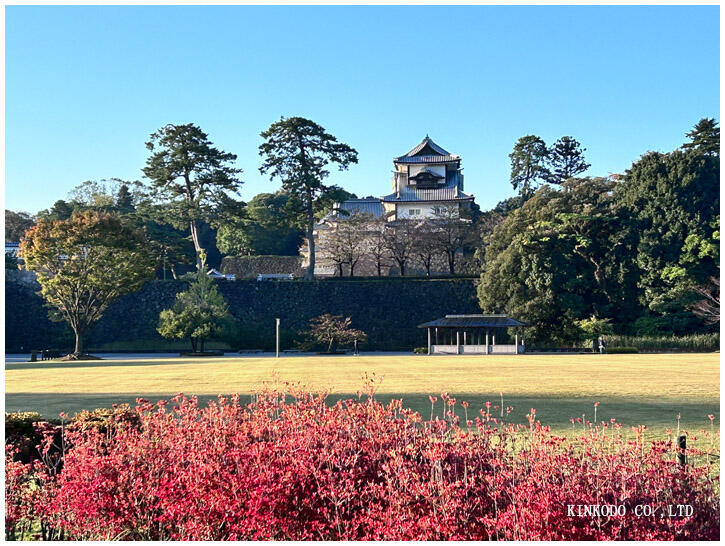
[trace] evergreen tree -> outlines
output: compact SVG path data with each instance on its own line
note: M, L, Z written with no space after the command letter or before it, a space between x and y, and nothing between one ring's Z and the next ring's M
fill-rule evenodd
M128 183L123 182L119 188L116 195L115 204L116 208L122 213L127 213L131 212L135 209L133 196L130 191Z
M580 143L570 136L564 136L559 139L550 149L548 153L548 166L547 181L550 183L560 185L567 180L587 170L591 166L585 161L583 153L587 150L581 147Z
M651 152L643 156L626 172L623 183L616 194L619 203L631 216L636 223L638 238L636 258L640 273L641 304L655 317L659 317L660 328L667 332L686 333L697 327L695 317L687 310L695 296L693 287L706 284L710 276L719 276L719 225L720 175L719 158L701 150L677 151L666 154Z
M519 139L509 157L511 161L511 168L510 181L514 189L519 191L520 196L528 197L544 182L549 178L550 174L546 166L549 156L549 151L543 139L534 135L527 135Z
M315 243L313 235L315 213L319 210L321 198L331 189L323 183L329 174L328 168L330 164L338 165L339 170L345 170L352 164L357 162L357 152L351 147L338 141L334 136L326 132L323 127L312 121L301 117L282 118L260 134L265 140L259 148L263 161L260 171L280 180L285 191L299 199L304 208L306 217L305 228L309 250L309 264L305 278L311 281L314 277L315 261Z
M143 173L149 180L146 197L152 204L161 205L154 208L158 216L157 220L171 224L175 227L188 229L197 255L197 265L200 265L200 257L203 250L202 241L202 223L214 224L230 210L235 210L239 205L231 196L237 193L242 182L237 178L242 170L231 166L238 156L215 148L207 135L197 126L192 124L178 125L170 124L153 133L145 146L153 153L147 160Z
M195 280L191 282L187 290L177 294L174 306L170 309L163 310L160 315L158 331L163 337L173 339L189 339L194 352L204 352L205 341L220 334L225 323L229 316L226 302L219 292L214 280L209 277L206 270L206 258L202 250Z
M219 227L217 234L217 246L221 252L230 255L297 255L303 232L296 217L296 211L290 209L290 196L283 192L272 193L261 193L252 198L246 206Z
M571 179L562 190L546 186L538 191L521 207L512 212L495 228L484 244L483 271L478 291L480 305L484 312L506 312L533 324L530 333L533 340L567 343L581 338L579 322L593 316L597 319L616 318L620 324L633 321L638 313L636 290L636 271L631 258L636 241L627 217L618 215L612 192L617 183L607 178Z
M50 209L45 209L38 212L38 218L52 221L55 220L69 220L74 211L74 205L64 200L57 200Z
M681 146L685 150L693 150L701 154L719 157L720 143L720 129L717 121L713 118L702 118L686 136L692 141Z

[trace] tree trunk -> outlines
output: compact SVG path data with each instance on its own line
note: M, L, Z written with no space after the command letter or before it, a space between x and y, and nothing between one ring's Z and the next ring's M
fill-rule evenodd
M341 279L343 276L343 270L342 263L339 263L338 266L338 275Z
M448 255L449 269L450 275L454 275L455 273L455 251L451 252L449 252Z
M312 193L308 188L307 193L307 234L309 254L309 262L305 278L305 280L314 280L315 262L315 243L313 234L314 228L314 214L312 200Z
M84 344L83 340L84 332L83 332L75 328L75 346L73 354L78 355L83 354Z
M376 264L377 270L377 276L380 277L382 276L381 266L381 262L379 261L378 260Z
M190 232L192 240L194 245L196 256L197 268L201 268L201 253L203 249L200 244L198 224L196 220L192 220L190 223Z
M397 259L400 270L400 277L405 276L405 261L398 260Z
M192 352L197 352L196 347L196 340L193 338L195 337L190 337L190 339L192 347Z
M200 353L203 353L204 351L205 338L201 338L200 341Z
M353 277L354 276L353 271L354 273L354 264L351 262L350 261L350 266L349 277Z

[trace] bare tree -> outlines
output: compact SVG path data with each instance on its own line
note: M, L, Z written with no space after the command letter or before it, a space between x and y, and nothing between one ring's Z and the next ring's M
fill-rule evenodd
M426 270L426 276L430 278L432 266L435 258L440 254L440 247L438 237L437 228L433 222L429 221L422 221L415 226L414 243L414 248L413 253Z
M720 304L719 277L711 276L707 285L695 287L695 292L703 298L694 302L690 308L695 315L701 318L708 324L717 324L720 320Z
M414 240L414 223L410 220L398 220L388 224L384 233L385 246L399 267L401 276L405 276L406 267L412 256L415 243Z
M367 252L372 258L375 264L378 278L382 276L382 268L388 265L389 252L387 247L385 233L387 222L384 217L379 217L371 219L368 226L367 241Z
M438 249L441 253L446 255L449 267L449 272L451 275L455 274L455 266L457 254L468 244L474 240L475 234L475 230L470 219L466 217L465 211L460 211L456 205L449 205L441 207L435 216L435 222L437 226L436 236Z
M343 277L343 267L347 262L347 255L341 241L337 236L336 230L338 226L337 225L327 238L327 243L325 246L325 252L326 256L335 266L338 272L339 277Z
M339 264L340 272L340 276L342 276L342 264L347 264L349 267L349 276L354 277L354 268L365 253L367 244L366 232L373 216L366 213L352 213L345 217L340 219L337 223L334 231L331 235L331 246L333 250L333 254L342 262Z

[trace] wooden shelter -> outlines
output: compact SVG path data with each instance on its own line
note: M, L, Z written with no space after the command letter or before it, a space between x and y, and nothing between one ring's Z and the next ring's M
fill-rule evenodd
M524 329L528 324L506 316L502 314L472 314L468 315L447 315L443 318L421 324L417 327L427 329L428 335L428 354L521 354L525 352ZM502 329L514 328L514 344L496 344L496 333Z

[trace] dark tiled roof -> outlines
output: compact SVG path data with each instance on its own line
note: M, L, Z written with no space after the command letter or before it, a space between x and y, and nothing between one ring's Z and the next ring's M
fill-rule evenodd
M477 327L494 328L515 327L528 326L529 324L510 318L505 315L482 315L447 315L443 318L428 322L418 325L418 328L439 327L447 327L466 328Z
M342 219L346 217L344 214L336 214L335 209L340 209L351 214L356 213L361 213L370 214L374 217L379 217L385 214L381 200L377 198L372 199L353 199L345 201L336 205L334 209L325 218L329 218Z
M403 202L426 201L439 201L470 200L474 197L461 191L458 187L457 180L453 179L443 186L433 189L421 189L411 186L406 186L400 189L400 194L394 193L382 197L382 201L387 202Z
M417 164L424 163L428 164L437 163L451 162L460 160L460 156L449 154L447 155L430 155L409 157L403 156L395 159L393 162L407 164Z
M459 156L450 153L435 143L427 136L416 146L407 153L394 159L396 163L431 163L456 161L461 160ZM422 151L427 147L434 152L434 154L422 155L415 155Z

